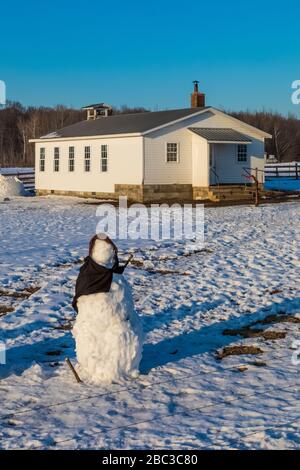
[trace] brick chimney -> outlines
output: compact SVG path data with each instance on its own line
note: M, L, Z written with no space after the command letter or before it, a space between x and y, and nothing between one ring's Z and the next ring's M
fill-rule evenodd
M196 79L194 82L193 80L194 86L194 91L191 95L191 108L200 107L205 107L205 94L199 92L198 87L199 82Z

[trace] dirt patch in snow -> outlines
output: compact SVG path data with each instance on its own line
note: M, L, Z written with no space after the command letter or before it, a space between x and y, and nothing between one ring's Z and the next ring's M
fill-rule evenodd
M258 347L250 345L241 345L237 346L229 346L224 348L220 351L217 354L217 359L221 360L226 357L228 356L235 355L254 355L263 354L264 352L263 350Z
M267 363L263 361L252 361L254 362L251 362L248 364L256 367L266 367L267 365Z
M40 290L41 287L39 286L31 286L26 288L25 287L24 292L28 292L30 296L31 295L35 293L39 290Z
M288 332L284 331L266 330L262 328L253 328L253 326L258 325L267 325L281 323L293 323L300 324L300 318L292 315L288 315L284 313L279 314L275 314L269 315L263 319L251 323L241 328L235 329L225 329L222 334L226 336L240 336L244 338L256 338L260 337L266 340L271 340L284 339Z
M53 351L48 351L47 350L46 355L51 356L59 356L63 353L62 352L61 350L51 350Z
M3 316L14 311L17 305L24 300L29 298L33 294L41 288L38 286L30 286L20 290L16 291L6 290L0 289L0 297L3 301L9 303L7 304L13 303L10 305L0 304L0 316ZM8 300L12 298L14 300Z
M145 266L143 261L139 260L134 260L134 259L130 261L131 265L137 269L141 269L151 274L171 275L180 275L187 276L190 274L188 273L189 272L166 269L157 268L159 269L152 268Z
M14 308L13 307L9 307L5 305L1 305L0 303L0 317L6 315L8 313L10 313L14 311Z
M130 260L130 264L137 267L143 267L145 262L150 261L160 261L158 262L173 261L182 257L190 257L199 254L209 254L213 253L213 249L205 248L195 250L177 253L171 256L165 255L160 254L160 255L149 256L148 258L144 259L134 258ZM157 251L158 250L149 248L146 250L141 250L141 249L129 251L132 255L134 253L138 253L138 255L148 255L148 253Z
M23 289L19 291L8 291L0 289L0 296L3 297L10 297L14 298L25 299L29 298L32 294L36 293L40 288L39 286L32 286Z
M269 315L265 318L263 320L259 320L252 324L252 325L261 324L282 323L286 322L291 323L300 323L300 318L296 317L297 316L283 314L277 315L273 314L275 315Z
M266 331L262 329L253 329L249 327L251 326L247 326L239 329L227 329L223 331L223 335L236 336L241 336L244 338L261 337L265 339L266 340L271 340L282 339L286 337L286 332L282 331L277 331L269 330L271 331Z
M134 266L139 268L144 266L144 262L140 260L136 259L132 259L130 262L130 264Z
M251 329L250 326L245 326L245 327L238 329L226 329L223 331L223 335L227 336L241 336L244 338L248 338L260 336L263 331L262 329Z
M281 291L283 290L278 289L273 289L275 290L267 291L272 295L278 294L283 292Z
M266 340L270 340L283 339L285 338L287 333L283 331L275 331L271 330L273 331L265 331L261 336Z
M196 250L182 254L181 256L185 257L189 257L194 255L197 254L202 253L206 253L210 254L214 251L208 248L204 248L202 249Z
M247 366L240 366L238 367L232 371L236 372L244 372L249 369L248 368Z
M160 269L154 270L156 269L144 269L151 274L171 275L175 275L173 274L187 276L190 274L187 272L183 272L174 270Z
M53 329L61 330L66 331L71 331L73 327L72 321L70 320L69 320L64 323L59 322L59 325L53 327ZM75 320L74 318L73 322Z

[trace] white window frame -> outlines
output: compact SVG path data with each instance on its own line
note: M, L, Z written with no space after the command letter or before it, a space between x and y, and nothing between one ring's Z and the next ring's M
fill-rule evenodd
M91 150L90 146L85 146L84 149L84 171L86 172L90 172L91 170Z
M54 147L54 158L53 171L55 172L59 172L60 170L60 148L58 147Z
M236 160L238 164L244 164L248 162L248 146L245 144L238 144L236 148ZM241 154L242 155L246 158L244 159L240 159Z
M45 172L45 161L46 151L45 147L41 147L40 150L40 155L39 168L40 172Z
M75 147L73 146L69 146L69 152L68 167L68 171L70 172L74 172L75 170Z
M104 144L102 145L101 146L100 166L100 171L104 173L107 173L108 171L108 146L107 144ZM104 170L104 165L102 164L105 164L105 168Z
M165 147L165 159L166 163L179 163L180 159L180 149L179 142L174 142L166 142ZM176 160L169 160L168 157L169 152L171 153L175 153L175 151L172 151L168 149L169 145L176 145Z

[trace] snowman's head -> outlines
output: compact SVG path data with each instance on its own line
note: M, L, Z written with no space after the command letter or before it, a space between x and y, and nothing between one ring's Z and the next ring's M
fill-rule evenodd
M101 235L95 235L90 242L90 246L89 255L97 264L110 268L115 264L117 256L117 248L109 237Z

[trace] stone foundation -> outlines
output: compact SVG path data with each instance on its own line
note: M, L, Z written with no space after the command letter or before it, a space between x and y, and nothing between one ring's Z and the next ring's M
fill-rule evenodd
M88 192L38 189L35 193L40 196L48 195L71 196L107 200L114 201L118 201L119 196L127 196L129 203L137 202L150 204L151 203L170 203L175 202L182 203L196 201L206 201L208 200L216 202L229 201L254 201L255 195L255 187L253 184L249 185L225 185L205 187L192 187L192 185L184 184L154 185L133 185L115 184L115 192ZM264 190L263 185L259 185L260 193L260 197L265 196L278 196L279 192Z
M120 196L127 196L128 200L131 201L140 202L144 202L143 195L143 185L131 185L119 184L115 184L115 194L117 198Z
M98 192L89 192L73 191L57 190L37 189L36 192L37 196L53 195L70 196L86 198L107 199L111 200L115 200L118 198L118 194L114 193Z
M191 201L193 197L192 185L185 184L155 185L135 185L115 184L115 192L111 193L99 192L90 192L55 190L50 190L40 189L36 190L37 195L41 196L54 194L52 195L74 196L78 197L115 200L120 196L127 196L128 200L132 202L155 202L176 201L180 202L185 201Z
M171 184L167 185L143 185L143 202L150 202L179 201L177 202L186 201L192 201L193 197L192 185L186 184Z
M209 187L193 187L193 199L196 200L216 200L216 199Z

